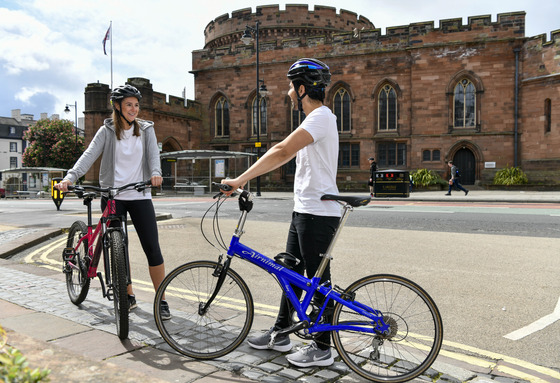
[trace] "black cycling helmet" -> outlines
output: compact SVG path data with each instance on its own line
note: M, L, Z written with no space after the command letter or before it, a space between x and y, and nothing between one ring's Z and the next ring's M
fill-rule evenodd
M128 84L125 84L125 85L117 87L112 91L111 96L110 98L112 102L116 101L120 101L128 97L136 97L139 102L142 98L141 94L136 87L133 86Z
M136 87L128 84L125 84L114 89L111 94L110 99L112 104L115 111L117 111L120 116L125 119L125 120L131 127L134 121L129 121L124 115L121 110L115 107L115 102L120 104L122 100L128 97L136 97L139 103L143 97Z
M303 58L293 63L288 72L287 76L291 81L300 80L305 86L309 86L323 88L329 85L331 80L331 74L328 66L319 60L308 58Z

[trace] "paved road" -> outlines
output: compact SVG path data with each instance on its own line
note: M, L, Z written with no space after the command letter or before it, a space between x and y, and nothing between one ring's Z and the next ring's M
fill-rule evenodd
M507 376L511 379L552 382L560 381L557 338L559 322L554 322L540 331L524 330L529 334L517 341L503 337L552 313L557 302L560 286L556 277L560 271L557 259L558 239L475 234L464 234L378 229L355 227L345 229L333 265L334 282L342 286L361 276L378 272L389 272L406 276L421 284L434 297L444 317L446 339L443 352L434 368L455 380L486 379ZM198 233L199 219L185 219L160 221L160 233L168 270L186 261L201 258L199 254L183 251L194 248L214 259L217 253L202 242ZM56 303L42 302L39 306L39 311L47 310L51 306L70 310L70 317L73 321L75 308L67 302L59 303L60 294L65 300L64 285L60 286L60 264L58 260L64 236L60 236L20 254L20 259L52 268L57 284ZM274 254L281 250L287 227L285 223L269 222L265 225L250 221L244 241L267 254ZM132 262L135 287L145 314L134 320L139 332L154 332L150 325L150 302L154 294L149 285L142 256ZM238 261L234 267L250 285L257 303L269 302L278 298L270 296L271 278ZM268 377L291 379L276 372L263 373L263 369L250 367L275 362L267 358L242 366L243 377L261 380ZM105 310L111 306L92 291L86 302L93 300L86 310ZM265 328L272 322L272 317L263 316L253 329ZM224 219L224 235L231 233L236 221ZM108 311L101 330L111 332L112 319ZM319 379L318 370L298 377ZM139 245L132 235L133 252L137 252ZM145 342L143 337L134 335L132 339ZM243 349L249 359L253 356L248 350ZM86 318L85 325L97 322ZM374 247L371 240L374 235L377 239ZM352 274L347 270L360 270ZM350 374L343 379L353 379Z

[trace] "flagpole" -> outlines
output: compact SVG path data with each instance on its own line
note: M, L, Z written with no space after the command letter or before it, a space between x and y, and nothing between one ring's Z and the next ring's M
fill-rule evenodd
M110 36L110 55L111 77L111 92L113 89L113 63L112 44L113 39L112 20L110 23L110 31L111 29Z

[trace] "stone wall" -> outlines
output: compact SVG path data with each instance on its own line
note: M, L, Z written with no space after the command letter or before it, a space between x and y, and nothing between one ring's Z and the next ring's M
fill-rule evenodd
M251 105L257 88L255 66L256 44L244 45L240 40L246 25L254 26L258 20L261 32L259 44L259 77L268 87L268 133L261 140L267 149L290 134L290 105L286 72L294 61L302 57L314 57L326 62L331 67L332 83L327 92L326 106L332 107L334 94L343 86L352 99L351 132L340 134L340 142L360 144L360 168L339 169L339 180L362 185L368 177L368 157L377 155L377 145L381 142L405 143L407 148L406 169L428 168L446 176L448 169L445 162L463 149L472 152L474 161L471 165L475 182L488 182L495 170L485 169L485 162L495 162L497 170L515 163L515 128L518 133L517 162L526 167L531 179L538 181L544 179L537 171L547 163L558 164L560 148L560 108L556 106L560 89L558 81L558 32L553 32L550 43L541 37L525 38L525 12L499 13L495 22L487 15L469 17L465 25L461 18L441 20L437 29L433 21L389 27L384 35L368 19L351 12L323 6L310 11L306 6L286 6L286 11L280 11L277 6L257 7L255 14L248 8L224 15L209 23L205 30L205 48L193 52L196 98L209 118L203 122L202 145L244 151L254 145L255 138L250 135ZM464 77L472 81L477 88L476 127L453 129L453 90L457 80ZM389 133L377 131L377 96L384 83L393 86L398 93L398 130ZM213 110L216 100L223 95L229 101L230 121L230 137L215 138ZM544 103L546 98L553 100L551 132L544 133ZM281 169L266 176L268 183L289 181ZM440 150L440 161L422 161L423 150ZM516 66L518 71L517 116L516 120Z
M142 97L139 118L154 122L156 136L164 152L191 149L199 149L201 144L201 132L202 110L200 104L194 101L188 100L186 107L184 98L170 96L154 91L152 85L148 79L142 78L130 78L126 81L140 90ZM111 91L108 85L99 83L90 83L85 90L85 145L89 145L95 134L105 119L111 117L112 109L109 100ZM97 183L99 176L99 159L86 175L86 182Z

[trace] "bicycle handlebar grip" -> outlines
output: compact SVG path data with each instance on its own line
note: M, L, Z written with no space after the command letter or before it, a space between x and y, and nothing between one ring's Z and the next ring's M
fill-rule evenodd
M226 184L213 182L214 185L219 187L222 191L231 191L232 189L232 187L231 186Z

